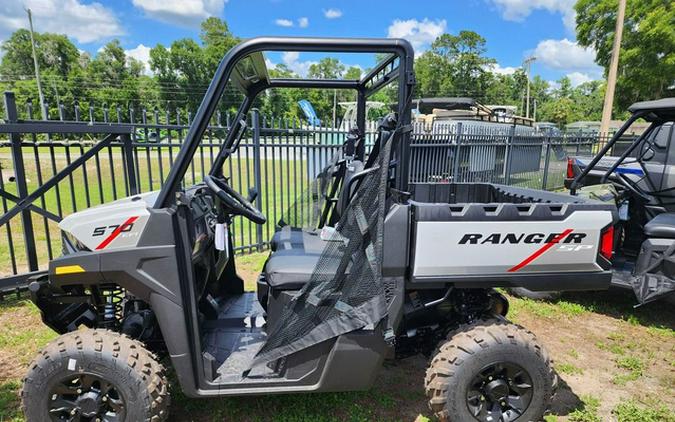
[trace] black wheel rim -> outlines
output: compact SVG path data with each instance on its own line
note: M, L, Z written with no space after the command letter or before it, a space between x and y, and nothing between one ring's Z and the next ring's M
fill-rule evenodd
M94 422L116 422L125 420L126 406L124 398L116 387L111 383L96 375L90 374L79 374L65 378L57 383L50 391L48 404L51 421Z
M519 418L528 408L532 399L533 391L532 379L527 371L517 364L501 362L486 366L474 377L469 386L466 398L468 409L477 420L484 422L511 422Z

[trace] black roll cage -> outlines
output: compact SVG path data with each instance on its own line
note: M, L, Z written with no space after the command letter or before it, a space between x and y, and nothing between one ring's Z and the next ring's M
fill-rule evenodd
M246 116L258 94L269 88L294 88L349 89L357 91L357 129L365 135L366 99L393 81L398 81L397 109L400 127L410 125L412 92L415 84L414 69L414 52L410 43L403 39L353 38L260 37L244 41L232 48L221 61L190 126L183 145L155 202L154 208L165 208L171 205L190 162L205 132L227 84L231 80L245 95L225 140L210 170L211 175L220 176L224 162L230 154L240 131L245 129ZM342 53L389 53L389 55L359 80L307 79L269 78L264 64L261 60L263 51L278 51ZM397 152L396 188L406 191L409 156L409 131L401 131ZM244 74L236 66L250 56L252 74ZM365 143L360 141L356 156L363 159L365 153Z

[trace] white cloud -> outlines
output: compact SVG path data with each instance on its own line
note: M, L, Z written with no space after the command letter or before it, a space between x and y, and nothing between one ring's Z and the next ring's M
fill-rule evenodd
M300 17L298 20L298 26L301 28L305 28L309 26L309 19L306 17Z
M551 93L559 89L560 88L560 84L558 81L550 80L546 82L548 82L548 87L547 92L550 93Z
M540 42L533 52L539 62L550 68L569 70L591 69L595 71L600 67L594 63L595 55L594 49L582 47L575 42L567 39L557 40L548 39Z
M575 0L488 0L501 10L503 19L521 22L535 10L545 10L554 13L561 13L565 27L573 33L575 30L575 22L576 14L574 10Z
M388 37L393 38L403 38L409 41L418 52L425 49L439 36L445 32L447 24L446 20L436 20L432 21L425 17L421 22L415 19L403 20L396 19L388 28Z
M503 67L498 64L494 64L488 67L485 69L495 74L506 75L511 75L515 73L519 68L517 67L511 67L509 66Z
M570 80L572 87L576 87L584 83L594 80L595 79L585 73L579 72L573 72L566 75Z
M125 54L129 57L131 57L143 63L144 69L144 74L151 75L152 73L149 65L150 53L151 48L146 46L142 44L140 44L134 48L129 50L125 50Z
M63 34L73 38L80 43L88 43L125 34L123 27L111 9L105 7L100 3L96 2L84 4L79 0L27 0L23 1L12 0L3 2L0 6L0 39L5 39L15 30L28 27L28 21L24 6L31 9L35 29L39 32L49 32Z
M331 9L323 10L324 16L328 19L335 19L340 18L343 14L343 12L339 9L333 8L329 8Z
M294 25L293 21L286 19L277 19L276 18L275 23L277 26L286 27L293 27Z
M223 13L224 5L228 0L133 0L133 5L142 10L148 16L155 19L187 27L196 27L205 19L211 16L219 16Z
M318 62L312 61L300 61L300 52L284 52L282 55L282 62L290 69L297 74L303 77L306 76L310 66Z

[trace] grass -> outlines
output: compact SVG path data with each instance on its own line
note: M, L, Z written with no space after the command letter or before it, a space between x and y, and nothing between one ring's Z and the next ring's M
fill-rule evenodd
M6 357L23 366L27 365L33 357L36 350L41 348L56 337L55 333L41 322L39 312L33 303L28 299L14 300L5 301L0 308L0 357L5 357L3 351L12 350L11 354ZM0 373L0 382L5 378L4 374ZM26 327L32 327L28 331Z
M648 406L644 406L633 400L629 400L616 406L612 412L618 422L675 422L675 413L666 406L662 404L652 403Z
M616 359L616 366L621 369L628 371L615 375L611 382L618 385L625 385L627 382L634 381L641 377L645 368L645 364L642 359L636 356L621 356Z
M519 313L524 311L546 319L556 319L574 317L580 316L588 312L594 311L592 307L577 303L564 300L558 300L549 302L543 301L539 301L526 298L513 298L510 302L510 317L516 321Z
M4 382L0 382L0 421L18 421L22 420L19 405L20 405L18 396L21 385L18 379L12 379Z
M564 374L571 375L579 375L583 374L584 370L572 364L564 362L558 362L554 364L554 365L557 371Z
M581 397L582 402L580 406L568 415L570 422L601 422L602 420L598 413L600 405L600 399L590 395L586 395Z

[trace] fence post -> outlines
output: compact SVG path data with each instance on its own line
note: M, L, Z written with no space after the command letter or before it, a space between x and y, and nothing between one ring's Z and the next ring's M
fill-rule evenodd
M461 143L463 138L462 134L463 126L460 121L456 126L456 142L455 153L453 159L452 179L452 183L458 183L458 178L460 162L460 153Z
M17 132L10 133L11 150L18 196L22 202L29 194L26 182L26 177L23 159L21 134ZM21 216L26 254L28 263L29 271L38 271L38 263L31 211L26 209L21 212ZM8 123L16 123L18 119L15 97L13 92L4 92L4 102L6 113L6 119Z
M254 108L252 111L253 145L254 178L254 187L258 193L255 202L256 209L262 210L262 191L261 168L261 161L260 156L261 156L260 133L260 118L258 109ZM259 224L256 224L256 244L258 252L262 250L263 242L263 226Z
M133 149L132 141L129 134L121 134L120 138L122 142L125 159L127 178L129 186L129 195L132 196L137 195L139 192L135 170L134 164Z
M504 184L509 186L511 175L511 169L513 150L513 146L515 135L515 125L510 127L510 133L507 138L506 153L505 173Z
M546 190L547 184L548 172L550 164L551 137L547 136L545 139L546 145L545 154L544 171L542 181L542 190Z

